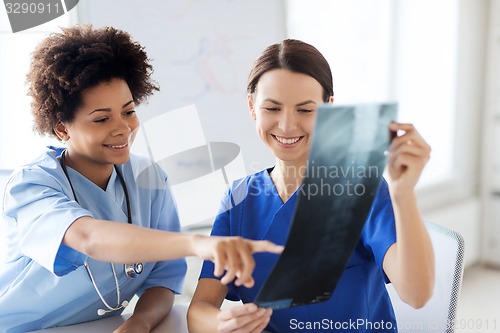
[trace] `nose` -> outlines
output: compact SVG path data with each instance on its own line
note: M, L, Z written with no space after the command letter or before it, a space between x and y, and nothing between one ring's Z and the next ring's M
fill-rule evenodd
M280 114L280 116L278 122L278 128L285 134L289 133L296 129L297 127L297 122L296 115L294 111L295 110L284 109Z
M120 118L116 120L115 125L113 129L113 135L117 136L120 135L128 135L132 132L135 127L131 120L122 118Z

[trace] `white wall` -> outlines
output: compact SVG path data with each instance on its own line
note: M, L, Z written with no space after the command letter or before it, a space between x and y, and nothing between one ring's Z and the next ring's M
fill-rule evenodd
M456 128L455 137L456 147L454 161L455 170L459 179L459 183L445 184L440 186L423 189L418 192L420 206L425 217L455 230L462 234L465 240L465 264L469 266L480 261L481 257L480 245L482 240L481 236L483 204L480 197L480 163L481 159L480 150L482 140L483 96L485 81L486 36L488 35L488 17L490 1L486 0L461 0L459 24L457 92Z
M480 248L481 226L480 222L481 210L482 205L479 199L468 199L456 203L447 207L424 213L426 219L442 225L460 233L464 239L465 244L464 257L464 266L469 267L477 263L480 259Z
M491 0L489 22L489 28L487 38L486 83L484 97L484 106L485 110L483 122L482 161L483 180L482 195L484 206L484 210L483 221L484 221L482 249L483 259L485 263L500 267L500 147L499 143L500 137L500 0Z

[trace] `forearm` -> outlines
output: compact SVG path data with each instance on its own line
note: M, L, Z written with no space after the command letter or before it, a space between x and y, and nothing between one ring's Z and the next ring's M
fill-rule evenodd
M189 332L194 333L209 333L218 331L218 316L220 312L220 308L229 290L227 286L221 285L218 280L210 278L201 278L199 281L188 310L187 319Z
M148 328L150 330L154 329L170 312L174 302L174 293L169 289L162 287L154 287L146 290L139 299L135 307L133 315L127 320L135 320L143 322Z
M202 301L192 301L187 315L188 327L190 333L207 333L218 332L217 327L217 316L220 311L220 309L216 307L212 304L208 302Z
M165 231L145 228L123 223L95 219L90 217L83 217L78 219L67 229L62 241L66 245L97 260L118 263L151 262L169 260L190 256L197 256L203 259L213 261L215 266L214 275L222 277L221 282L226 284L234 280L237 285L243 285L249 288L254 284L252 273L255 263L252 254L258 252L269 252L279 254L284 248L268 241L258 241L246 240L240 237L216 237Z
M270 309L259 309L254 303L249 303L221 310L219 310L229 289L227 286L221 284L218 280L210 278L200 278L187 315L189 332L193 333L220 332L261 332L269 323L272 313Z
M90 217L82 217L74 222L64 236L63 243L97 260L118 263L145 262L150 262L175 259L187 256L194 255L194 243L196 239L203 236L197 235L163 231L139 227L128 224L102 220L97 220Z
M396 224L396 233L397 243L395 244L394 259L394 265L391 265L395 270L392 277L393 283L401 298L411 305L418 307L423 305L432 294L434 283L434 255L431 241L425 225L418 209L416 199L412 190L410 193L394 196L393 202Z

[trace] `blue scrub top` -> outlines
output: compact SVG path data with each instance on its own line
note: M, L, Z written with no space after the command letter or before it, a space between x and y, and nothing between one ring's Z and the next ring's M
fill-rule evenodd
M106 308L97 293L83 264L88 261L92 274L101 293L108 304L113 307L117 306L117 291L110 263L96 261L61 243L65 232L76 219L85 216L127 223L127 207L123 188L114 169L105 191L71 168L66 167L79 203L74 198L70 185L56 156L62 150L49 150L33 162L15 171L8 181L2 203L2 226L7 232L7 261L0 266L0 332L23 332L57 326L63 326L98 319L97 310ZM149 228L170 231L179 231L180 226L174 202L167 185L167 179L162 170L146 158L132 155L128 163L118 166L125 180L130 199L133 224ZM127 300L151 287L162 286L180 294L187 265L184 259L168 261L145 263L143 272L135 279L127 278L122 264L115 264L122 301ZM104 317L119 314L124 310L107 313Z
M383 261L386 251L396 240L394 215L387 185L383 179L357 245L333 294L328 301L317 304L278 310L274 310L271 320L266 330L273 332L305 331L310 332L341 331L346 332L397 332L395 316L385 285L388 280L382 268ZM267 169L260 172L233 183L223 199L220 212L214 223L211 235L226 236L237 236L257 240L269 240L278 244L284 245L296 202L298 191L293 194L286 203L282 202ZM227 299L235 301L241 300L245 303L253 302L259 290L266 280L278 258L276 254L260 253L254 255L256 262L254 273L255 286L251 288L240 287L230 284ZM199 278L218 278L213 275L214 267L212 262L205 261Z

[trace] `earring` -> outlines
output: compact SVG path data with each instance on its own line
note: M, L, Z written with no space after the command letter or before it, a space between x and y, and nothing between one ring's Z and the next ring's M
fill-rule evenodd
M251 109L250 111L252 119L254 119L255 121L256 118L254 109Z

